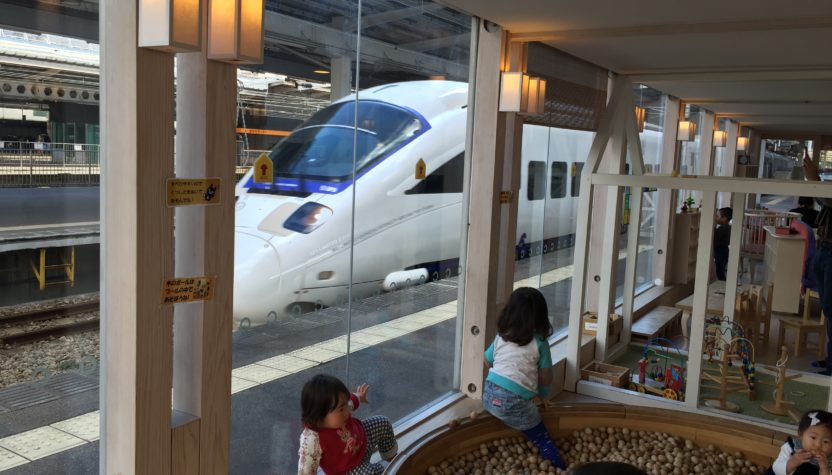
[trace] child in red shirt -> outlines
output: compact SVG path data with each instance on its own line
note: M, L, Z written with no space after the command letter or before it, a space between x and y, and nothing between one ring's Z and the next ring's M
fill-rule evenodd
M391 424L385 416L374 416L362 421L352 417L352 412L358 408L361 402L367 403L366 395L369 388L367 384L360 385L352 395L343 383L335 377L321 374L314 377L304 385L301 398L302 418L305 427L300 440L298 475L315 475L319 467L328 475L381 475L385 469L382 465L370 463L370 457L375 450L379 450L382 459L388 461L396 455L398 448Z

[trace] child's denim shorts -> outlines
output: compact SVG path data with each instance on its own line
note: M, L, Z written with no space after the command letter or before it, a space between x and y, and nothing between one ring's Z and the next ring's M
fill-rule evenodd
M499 419L508 426L514 429L521 431L530 429L538 425L542 420L537 407L532 400L528 400L514 393L495 384L490 381L486 381L484 386L483 401L484 409Z

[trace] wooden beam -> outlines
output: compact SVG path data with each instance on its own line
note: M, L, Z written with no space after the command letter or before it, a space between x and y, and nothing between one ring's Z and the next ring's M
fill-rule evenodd
M470 149L471 164L470 181L468 190L469 202L467 256L476 256L476 259L467 259L464 269L465 290L463 308L462 341L460 372L460 390L470 398L481 399L484 376L484 351L496 334L496 320L498 308L495 303L498 284L498 277L501 208L506 205L499 203L499 192L502 188L502 163L501 156L505 148L505 134L507 114L498 112L498 105L500 81L500 68L505 59L506 33L497 26L488 26L482 21L477 21L476 30L478 41L475 78L476 87L473 91L472 134ZM516 207L516 190L512 205ZM506 278L511 283L513 275Z
M698 176L688 177L674 177L667 175L646 175L642 177L629 175L593 174L590 179L592 184L605 185L656 187L660 188L711 191L720 191L799 196L811 196L825 198L832 198L832 187L823 182L803 182L792 180L771 180L767 179L732 177L702 177Z
M229 472L231 401L232 337L234 245L234 212L233 185L236 179L234 161L229 159L235 152L235 134L233 121L229 122L228 117L234 117L236 109L236 66L208 60L206 96L207 107L206 122L206 176L219 178L227 186L221 203L206 210L204 234L205 238L205 275L216 276L216 285L213 299L204 303L202 330L202 386L200 436L200 474L225 474Z
M171 434L172 307L159 305L162 282L173 272L173 214L166 204L165 179L173 174L173 122L174 116L173 55L137 48L137 15L135 2L122 2L116 7L106 1L101 7L102 70L102 234L101 257L103 273L102 296L102 361L104 377L102 385L102 470L107 473L149 473L165 475L170 473Z
M171 452L171 475L199 475L199 459L200 423L199 419L191 419L186 421L172 421Z

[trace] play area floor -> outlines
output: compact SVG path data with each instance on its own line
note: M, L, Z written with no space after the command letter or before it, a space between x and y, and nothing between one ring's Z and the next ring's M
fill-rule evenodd
M774 401L774 394L775 372L766 370L759 365L755 369L756 379L754 389L749 399L749 393L743 386L743 390L728 393L726 400L739 406L739 413L747 416L789 424L796 423L791 417L773 415L761 409L761 404ZM795 415L799 415L808 410L826 407L829 394L828 386L821 384L822 380L812 375L785 382L785 400L793 402L792 411ZM629 368L632 374L638 374L638 362L641 358L644 346L631 346L615 360L611 364ZM704 400L717 398L720 393L716 390L703 387L700 392L700 405L704 405ZM664 354L669 353L669 362L679 365L681 360L687 366L686 356L679 357L677 353L672 350ZM704 370L713 374L720 374L718 365L706 361L703 365ZM740 362L735 360L729 370L731 376L741 377ZM704 382L703 386L715 386L713 382ZM787 371L787 375L797 374L793 371ZM731 384L732 388L739 384Z

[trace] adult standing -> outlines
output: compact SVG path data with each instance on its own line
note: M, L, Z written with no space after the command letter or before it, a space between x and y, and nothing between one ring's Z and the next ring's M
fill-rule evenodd
M813 267L818 287L823 312L826 317L827 342L826 347L826 359L814 362L813 366L823 368L819 373L827 376L832 375L832 320L832 272L832 198L815 198L822 206L817 222L818 235L817 248L813 260ZM819 171L817 166L808 155L808 151L804 151L803 163L806 179L810 181L820 181Z

